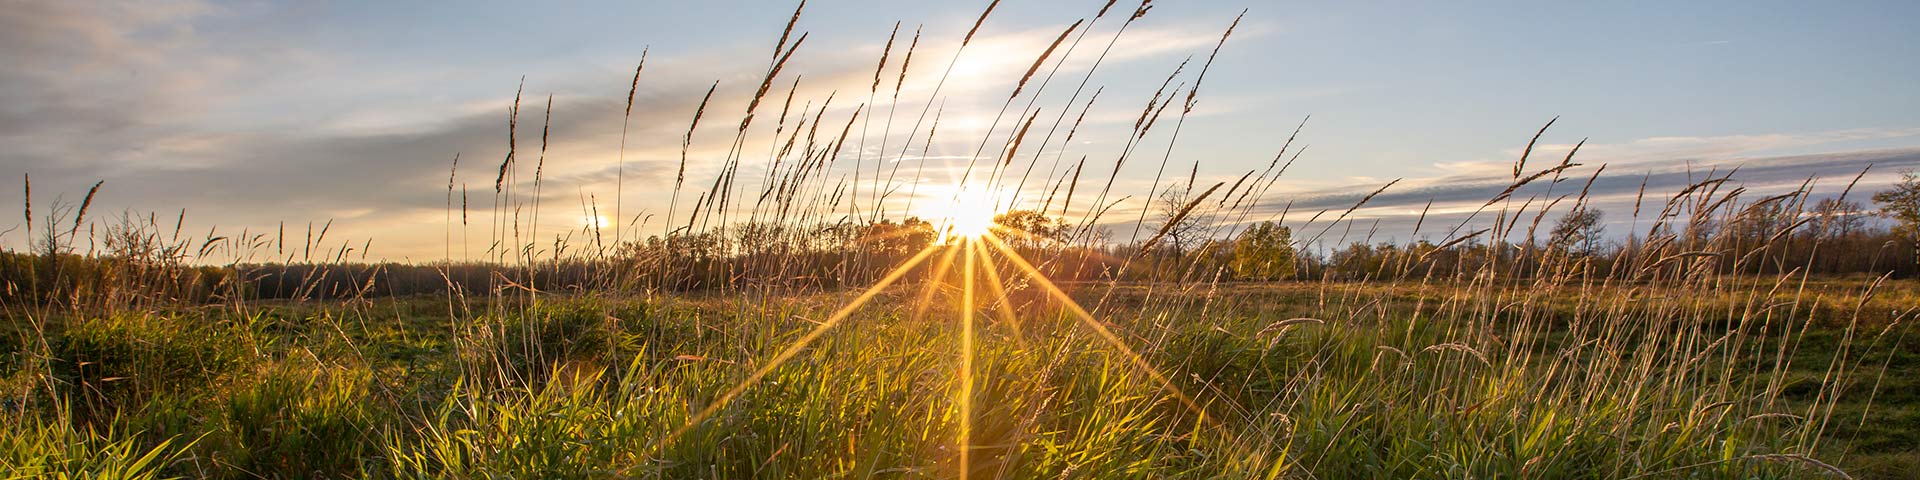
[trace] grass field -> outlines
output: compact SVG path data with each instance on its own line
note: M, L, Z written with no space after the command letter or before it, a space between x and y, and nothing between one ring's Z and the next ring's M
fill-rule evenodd
M1899 478L1920 464L1913 425L1920 417L1920 352L1888 316L1920 293L1912 282L1886 284L1862 305L1863 281L1824 281L1795 294L1752 296L1744 285L1707 297L1670 289L1320 283L1169 285L1069 285L1122 344L1171 382L1169 389L1033 287L1008 291L1006 306L1020 321L995 317L999 299L981 305L972 369L970 474L1015 477L1607 477L1807 477L1838 467L1858 478ZM33 362L30 331L8 334L3 466L19 477L61 472L84 475L479 477L933 477L956 475L962 325L950 297L915 316L921 288L888 289L700 424L679 432L688 420L847 302L850 292L755 298L704 296L639 298L545 297L530 305L455 304L441 298L257 304L40 317L55 361ZM58 408L72 423L41 414Z
M1131 95L1090 82L1122 34L1152 6L1106 6L1062 31L1025 70L977 138L940 138L947 77L999 2L991 1L941 65L907 74L921 35L896 25L864 94L835 90L814 104L786 63L807 39L795 10L760 78L705 90L676 146L650 146L647 156L678 150L677 172L629 176L624 122L609 197L545 177L552 97L536 145L520 91L503 114L505 155L496 168L449 154L443 211L415 211L444 254L418 262L368 260L374 240L328 237L330 224L254 226L181 235L189 214L88 214L101 182L76 203L35 201L32 176L23 175L25 250L0 249L0 478L1649 478L1913 478L1920 468L1920 290L1912 234L1866 221L1871 212L1847 197L1862 182L1743 187L1733 169L1686 173L1684 189L1650 193L1646 178L1609 235L1589 193L1605 166L1577 170L1578 144L1557 161L1532 159L1548 120L1485 201L1453 201L1413 220L1409 244L1376 243L1381 218L1362 207L1400 182L1366 187L1351 206L1293 212L1294 198L1314 191L1273 187L1301 155L1300 126L1245 172L1215 178L1174 148L1206 74L1240 18L1169 74L1142 109L1129 98L1080 131L1097 97ZM621 210L626 188L672 193L651 210ZM1081 149L1095 136L1118 156L1089 163ZM625 100L630 121L645 65L643 49ZM1907 175L1908 203L1920 204L1920 177ZM1046 89L1073 93L1059 106L1040 101ZM579 198L578 210L553 204L556 190ZM746 108L738 123L719 117L722 106Z

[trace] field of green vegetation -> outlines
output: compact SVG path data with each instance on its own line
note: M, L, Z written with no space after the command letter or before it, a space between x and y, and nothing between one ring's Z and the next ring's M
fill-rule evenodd
M1920 349L1904 334L1920 284L1782 280L1782 285L1735 285L1699 290L1636 286L1305 283L1164 285L1066 285L1128 349L1117 349L1030 286L984 302L973 343L969 466L973 476L1076 478L1149 477L1486 478L1490 477L1801 478L1843 470L1857 478L1900 478L1919 465ZM850 292L779 296L698 295L645 297L545 296L527 303L419 297L317 302L273 301L136 311L22 313L3 345L6 429L0 431L0 464L11 476L372 477L550 478L949 477L956 474L961 345L954 294L902 286L884 292L696 426L686 422L847 303ZM1132 354L1170 381L1164 389Z
M546 126L536 148L517 92L506 116L503 163L475 168L453 156L445 187L445 257L433 262L367 263L373 240L329 238L330 224L181 233L187 214L88 212L101 183L72 205L24 184L26 250L0 249L0 478L1610 478L1914 478L1920 460L1920 293L1914 239L1920 220L1920 176L1893 187L1812 180L1784 194L1750 193L1730 171L1704 172L1680 192L1642 192L1610 225L1586 191L1601 174L1573 175L1575 155L1528 166L1537 132L1513 167L1512 181L1469 214L1420 216L1407 243L1377 241L1363 207L1396 179L1347 207L1289 214L1292 203L1273 187L1301 153L1290 135L1264 166L1216 183L1172 157L1212 55L1177 65L1141 111L1128 99L1110 166L1088 163L1072 141L1100 91L1093 62L1066 103L1039 115L1040 91L1066 89L1077 79L1053 78L1068 55L1098 56L1149 8L1107 6L1061 33L1012 88L949 194L891 195L919 187L940 118L938 86L913 122L861 106L845 111L794 99L782 68L807 37L789 22L749 100L737 130L708 107L718 83L691 113L664 216L621 214L612 232L597 222L559 233L542 216ZM703 116L734 133L714 178L687 180L688 151ZM920 39L895 28L867 96L899 94ZM1122 192L1121 166L1159 164L1145 192ZM900 202L952 202L936 219ZM885 116L869 147L860 115ZM956 47L962 51L994 10L991 3ZM603 207L584 197L578 209L597 219ZM645 69L636 66L628 109Z

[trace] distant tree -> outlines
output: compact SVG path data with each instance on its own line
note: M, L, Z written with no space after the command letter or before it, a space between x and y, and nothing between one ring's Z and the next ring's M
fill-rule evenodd
M1880 214L1895 221L1894 232L1907 239L1914 239L1920 232L1920 175L1911 170L1902 171L1902 181L1894 185L1891 189L1873 194L1873 201L1880 205Z
M1719 218L1713 215L1694 215L1685 222L1683 227L1675 229L1670 227L1668 231L1674 234L1679 245L1683 245L1695 249L1702 249L1714 244L1723 232L1724 228Z
M1295 252L1291 244L1290 228L1267 221L1256 225L1244 232L1233 242L1231 268L1239 278L1253 280L1278 280L1290 278L1295 274Z
M1902 180L1889 190L1876 193L1873 197L1873 201L1881 205L1880 210L1881 214L1897 222L1892 231L1897 238L1903 239L1913 246L1916 265L1920 263L1920 176L1911 170L1902 171Z
M1862 207L1859 203L1835 198L1826 198L1818 202L1813 208L1814 227L1810 233L1827 238L1838 238L1847 237L1863 229Z
M930 246L937 236L932 224L917 217L909 217L897 223L889 219L885 219L864 225L857 240L866 252L893 260L905 259Z
M1795 223L1794 214L1779 196L1765 201L1753 203L1735 215L1727 225L1723 234L1731 235L1734 239L1742 242L1744 248L1750 248L1768 241L1785 229L1792 227Z
M1576 208L1560 218L1550 233L1549 245L1564 249L1569 252L1585 255L1592 255L1599 251L1605 228L1601 223L1604 214L1602 210L1587 208Z
M1859 203L1835 198L1826 198L1816 203L1808 214L1809 222L1807 228L1799 234L1806 240L1795 246L1793 264L1806 266L1816 273L1846 273L1883 270L1894 257L1883 250L1890 235L1883 230L1872 228L1867 224L1867 218L1872 214Z
M816 248L822 251L841 253L852 253L861 247L858 241L868 225L849 220L843 219L832 223L823 223L813 226L806 235Z
M1742 273L1778 273L1789 268L1785 262L1790 241L1783 241L1791 231L1805 224L1797 221L1798 212L1789 206L1788 197L1775 196L1752 204L1734 214L1726 223L1721 234L1719 247L1725 255L1717 258L1723 268L1730 268Z
M784 225L767 222L751 222L734 227L733 232L736 237L740 252L747 255L761 255L775 253L785 241L788 233Z
M1037 247L1047 243L1065 243L1071 234L1071 226L1063 219L1056 217L1050 217L1038 211L1032 210L1012 210L994 216L994 224L1022 233L1018 234L1002 236L1011 244L1022 247Z
M1391 244L1372 245L1362 242L1355 242L1333 252L1327 260L1328 266L1333 272L1348 279L1358 279L1378 277L1382 275L1388 258L1394 253Z
M1203 227L1194 215L1181 216L1181 213L1190 201L1191 189L1178 186L1167 188L1159 197L1158 227L1166 232L1161 241L1175 257L1182 256L1205 235Z

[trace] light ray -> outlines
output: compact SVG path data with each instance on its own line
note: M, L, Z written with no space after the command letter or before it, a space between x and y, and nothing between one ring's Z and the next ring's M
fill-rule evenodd
M1206 410L1156 368L1122 341L1081 306L1022 257L994 235L990 234L979 237L1000 250L1002 254L1051 295L1063 306L1107 343L1122 353L1134 367L1144 372L1191 411L1198 415L1200 423L1216 429L1227 437L1227 444L1243 457L1251 457L1263 464L1268 463L1266 455L1250 452L1247 446L1229 434L1226 426L1208 414Z
M1156 368L1135 352L1114 334L1022 257L992 234L981 237L1001 251L1002 255L1026 273L1028 277L1038 284L1087 326L1105 341L1122 352L1135 367L1146 373L1181 402L1200 416L1202 421L1213 422L1211 416L1196 402Z
M1010 246L1006 246L995 234L983 234L980 239L996 247L1004 256L1056 300L1103 340L1121 352L1133 366L1160 383L1160 388L1171 394L1196 415L1200 415L1200 422L1220 432L1229 446L1241 457L1258 460L1258 465L1272 465L1276 468L1281 467L1281 463L1276 463L1261 451L1256 451L1233 436L1226 426L1206 413L1206 409L1175 384L1170 379L1123 342L1110 330L1063 290L1057 286Z
M979 242L974 242L974 248L979 249L984 265L982 269L986 274L991 293L997 297L997 309L1014 333L1014 339L1024 348L1026 344L1017 315L1011 308L1011 300L1006 291L1005 285L996 265L991 259L984 259L987 253L986 247L978 245Z
M969 239L964 241L966 250L961 305L962 327L961 350L962 348L961 385L958 401L960 413L959 446L959 478L964 479L970 478L970 464L974 348L975 273L978 247L975 240Z
M936 264L932 273L928 278L922 294L916 303L911 319L917 322L924 317L927 309L931 307L933 297L936 291L940 289L946 281L946 276L951 267L958 250L950 247L943 247L946 251L946 255Z
M813 341L845 319L854 311L901 277L933 253L932 247L923 250L903 263L817 326L753 372L749 377L723 394L651 448L645 456L650 456L717 412L734 398L755 384L772 370L796 355Z

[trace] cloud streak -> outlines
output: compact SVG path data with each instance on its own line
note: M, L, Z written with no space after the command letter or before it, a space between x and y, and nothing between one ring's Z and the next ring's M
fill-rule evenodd
M440 251L448 169L454 154L462 157L456 188L465 184L475 216L492 204L489 185L507 149L507 112L514 65L476 65L432 59L409 64L382 63L220 23L246 23L276 8L176 0L125 5L100 2L28 2L0 10L0 114L0 176L34 175L37 206L105 179L98 211L188 211L189 229L261 227L335 219L341 236L378 238L378 257L424 259ZM683 205L712 182L765 65L764 45L718 46L678 53L655 49L635 99L625 166L616 164L627 82L632 59L591 61L529 76L519 131L521 182L530 183L546 94L554 92L553 125L541 201L554 211L555 227L572 227L579 199L590 196L608 213L616 170L626 173L625 213L663 213L679 157L679 141L706 86L721 81L690 153ZM887 92L867 97L881 38L810 40L762 102L746 144L739 182L751 186L762 180L778 111L794 76L803 76L787 122L789 134L803 114L826 143L862 103L874 134L865 149L849 142L828 182L846 175L850 157L869 165L900 160L901 138L916 136L907 160L914 161L927 128L906 132L926 104L945 105L940 134L929 151L925 184L945 183L969 160L1006 93L1064 24L984 29L957 66L958 78L930 100L933 86L957 47L958 35L924 37L897 106ZM1869 162L1883 172L1916 162L1912 149L1787 156L1778 153L1920 136L1920 127L1717 137L1658 137L1582 148L1580 161L1613 163L1594 188L1608 202L1647 179L1649 191L1686 184L1688 172L1744 164L1738 177L1756 185L1794 185L1808 174L1849 177ZM1071 146L1030 146L1020 152L1070 163L1088 154L1086 184L1103 175L1146 96L1184 54L1206 54L1231 16L1163 22L1155 14L1128 29L1078 102L1106 87ZM1408 178L1354 213L1357 218L1396 226L1431 200L1438 212L1467 209L1505 186L1508 160L1472 160L1432 165L1426 178ZM1279 190L1255 216L1274 216L1291 199L1290 220L1299 221L1322 209L1343 210L1386 179L1282 178ZM1080 107L1060 105L1120 22L1110 16L1073 51L1042 98L1043 120ZM1192 115L1227 122L1270 116L1249 100L1283 91L1280 85L1252 92L1213 88ZM1226 145L1183 142L1167 161L1171 172L1204 158L1237 158L1275 138ZM1146 146L1114 183L1142 200L1163 145ZM1258 22L1243 26L1226 48L1230 54L1278 30ZM1556 158L1572 146L1548 144L1535 150L1535 159ZM1135 218L1138 205L1121 205L1110 216ZM1018 119L1002 119L993 135L1003 137ZM890 138L878 138L889 114L896 114ZM17 235L0 242L18 248L25 241ZM1066 171L1062 165L1039 165L1036 171ZM1584 180L1591 167L1565 173ZM831 95L831 110L816 116Z
M97 209L142 212L187 209L188 229L231 229L334 220L341 235L379 238L395 256L417 256L440 251L440 229L418 226L444 214L448 168L454 154L462 158L456 189L466 185L474 210L491 204L488 184L506 153L508 104L504 98L435 103L406 99L339 106L311 99L351 98L388 84L410 87L428 77L413 71L367 72L375 78L349 85L315 85L340 78L341 55L241 37L199 26L209 21L243 19L252 13L192 0L123 6L91 2L33 2L0 12L0 96L0 140L7 151L2 172L13 178L31 172L43 197L106 181ZM722 85L696 138L688 171L688 196L715 173L762 68L753 61L713 63L727 51L660 55L648 68L635 101L624 169L615 162L625 81L594 70L535 77L522 106L519 140L523 184L532 182L545 86L571 86L555 98L542 202L565 212L587 193L610 205L615 171L625 170L629 206L664 207L682 133L700 98L687 94L719 78ZM831 136L860 103L873 65L859 51L814 43L801 51L801 66L774 83L784 88L796 73L805 77L792 107L789 132L802 114L812 116L833 95L832 110L819 118L822 137ZM966 56L984 60L942 96L972 99L1013 81L1058 29L1049 27L981 35ZM1210 46L1211 26L1137 25L1121 42L1109 66ZM928 38L921 45L899 109L909 113L921 105L957 40ZM783 88L776 88L761 106L755 132L772 128ZM972 111L950 103L946 128L958 133ZM1070 58L1062 72L1078 72L1091 65L1090 45ZM748 154L743 181L756 183L765 155ZM773 140L757 134L749 138L747 152L767 152ZM952 164L954 147L938 146L933 157ZM593 94L572 93L603 82L608 88ZM844 155L865 154L849 145ZM21 246L18 236L0 241Z
M1609 226L1649 226L1669 196L1699 181L1731 173L1732 181L1756 195L1784 193L1812 180L1817 196L1834 196L1858 174L1868 172L1850 198L1863 203L1870 192L1895 182L1899 170L1920 167L1920 149L1889 149L1800 155L1708 160L1687 159L1645 160L1608 164L1600 176L1592 176L1601 164L1595 163L1569 169L1560 175L1543 178L1513 192L1511 204L1516 207L1536 199L1535 207L1560 196L1577 196L1592 178L1588 205L1606 211ZM1378 226L1377 239L1441 238L1513 183L1510 164L1500 173L1479 172L1409 179L1371 199L1350 218L1367 232ZM1253 218L1284 218L1291 224L1302 224L1319 214L1313 233L1378 187L1359 186L1281 193L1262 205ZM1424 210L1428 219L1419 233L1412 230ZM1534 162L1530 166L1546 170L1558 162ZM1563 214L1572 200L1568 198L1556 210ZM1475 218L1490 223L1492 216L1484 213ZM1612 234L1623 235L1628 232L1617 228ZM1638 205L1638 223L1632 216ZM1497 212L1499 205L1487 208Z

